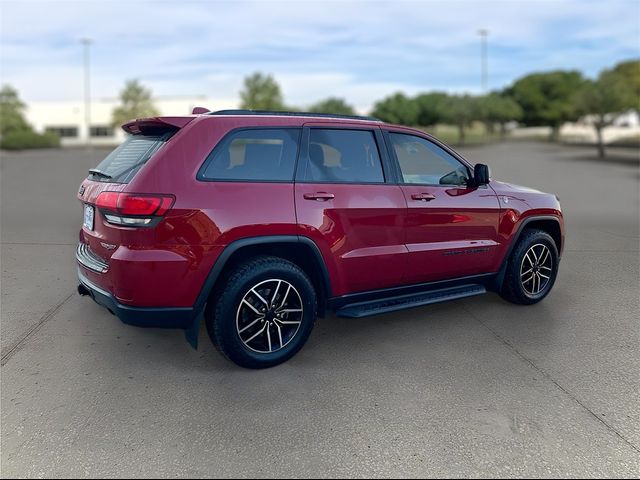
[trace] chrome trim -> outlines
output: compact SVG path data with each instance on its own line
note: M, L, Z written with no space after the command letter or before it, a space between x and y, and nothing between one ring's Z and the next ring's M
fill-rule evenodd
M95 291L100 294L104 296L111 297L112 295L108 292L86 278L79 267L77 273L79 282L91 290Z
M109 264L90 250L89 244L81 243L77 245L76 254L76 259L78 263L92 271L99 273L107 273Z

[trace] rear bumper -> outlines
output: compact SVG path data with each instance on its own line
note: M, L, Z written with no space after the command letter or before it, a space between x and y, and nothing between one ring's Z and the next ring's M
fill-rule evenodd
M92 271L102 274L107 272L109 265L102 259L92 252L88 244L82 242L78 244L76 251L76 259L79 264Z
M80 242L76 250L75 258L83 276L93 285L113 296L116 302L127 306L163 309L167 307L176 308L190 308L194 307L209 273L223 247L211 245L199 247L178 244L164 245L153 245L142 247L119 245L115 250L107 250L99 239L91 239L92 246L84 240L85 234L82 230Z
M119 303L113 295L97 286L84 276L79 268L78 275L79 282L78 291L81 295L88 295L97 303L106 308L120 319L123 323L140 327L161 328L172 328L187 329L193 326L194 321L201 312L195 308L183 307L135 307Z

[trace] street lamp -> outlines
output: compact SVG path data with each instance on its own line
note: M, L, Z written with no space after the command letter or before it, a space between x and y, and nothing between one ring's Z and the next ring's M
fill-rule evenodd
M487 38L489 34L488 30L483 28L477 31L481 38L481 85L483 93L486 93L488 88L488 65L487 58L488 54L487 47Z
M93 40L89 38L82 38L81 41L84 51L84 88L85 118L86 136L87 134L86 142L87 148L91 147L91 109L90 101L91 103L90 88L90 47L93 42Z

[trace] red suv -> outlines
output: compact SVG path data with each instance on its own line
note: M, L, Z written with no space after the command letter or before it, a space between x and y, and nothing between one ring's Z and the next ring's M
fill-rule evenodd
M138 119L122 126L130 137L91 171L77 193L85 211L77 253L80 294L88 295L130 325L185 329L187 339L196 347L202 311L212 341L225 356L243 367L262 368L282 363L299 351L308 338L317 317L332 311L343 317L362 317L495 291L513 303L534 304L548 295L556 278L564 237L563 216L556 196L490 179L487 165L473 165L450 148L424 132L364 117L237 110L197 115Z

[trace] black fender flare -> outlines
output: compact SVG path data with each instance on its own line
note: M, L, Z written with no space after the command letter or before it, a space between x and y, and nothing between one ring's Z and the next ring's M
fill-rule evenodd
M331 286L329 274L324 259L318 246L313 240L305 236L297 235L267 235L244 238L234 241L225 247L216 260L207 277L203 285L194 305L195 317L191 325L185 329L185 335L189 343L196 349L200 322L200 315L203 311L207 301L221 273L231 257L239 250L244 247L269 244L280 244L284 243L303 244L310 248L316 262L320 269L323 285L327 299L331 297Z
M503 282L510 257L512 252L520 238L525 228L532 222L541 220L548 221L550 220L556 222L561 231L562 231L560 222L557 216L550 215L535 215L526 218L521 222L506 252L499 270L495 278L494 291L500 291ZM560 254L561 246L558 246L558 253Z

